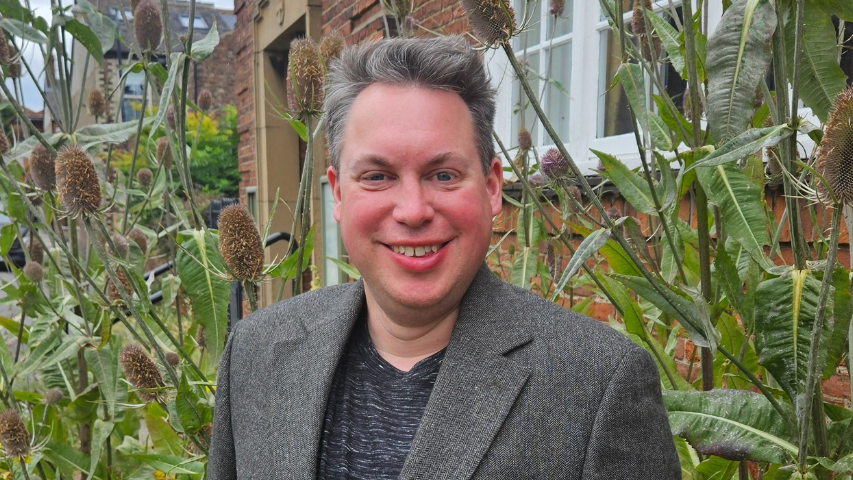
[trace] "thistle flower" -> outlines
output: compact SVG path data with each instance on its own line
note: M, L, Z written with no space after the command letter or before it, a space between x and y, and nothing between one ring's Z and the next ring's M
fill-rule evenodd
M817 161L817 171L824 176L828 185L842 204L849 205L853 204L853 85L842 91L836 97L826 125L824 137L821 143ZM826 203L831 202L831 197L823 182L818 182L817 191L819 199Z
M0 444L8 456L13 457L22 457L27 455L30 450L30 435L26 428L17 411L13 409L7 409L0 414Z
M169 144L169 140L166 136L158 138L157 149L157 161L167 169L171 169L172 159L171 150Z
M30 160L30 175L36 187L47 191L56 189L56 173L55 158L40 142L33 148Z
M650 33L646 31L646 25L645 10L652 11L652 7L651 0L639 0L635 2L633 12L631 23L632 32L638 37L642 45L642 55L650 63L653 59L649 43L655 51L655 58L660 59L662 52L662 45L660 39L654 31Z
M608 217L612 220L617 220L622 217L622 215L620 211L614 207L610 207L606 212Z
M5 134L4 132L0 131L0 153L7 153L10 148L10 143L8 138Z
M115 273L125 293L129 296L133 296L133 291L132 286L124 270L118 268L114 268ZM107 282L107 296L110 302L115 302L123 299L120 292L110 277Z
M203 111L207 112L211 108L212 104L212 96L211 92L207 89L201 89L198 96L198 101L197 106Z
M291 46L287 77L289 107L291 111L297 112L302 116L308 116L317 114L321 111L324 94L323 90L325 79L318 48L314 41L310 39L301 39L293 42Z
M549 15L560 16L564 13L565 0L551 0L549 4Z
M41 282L44 277L44 273L42 265L38 262L33 261L29 261L24 265L23 269L23 273L25 277L33 283L37 284Z
M157 392L144 391L148 389L157 389L165 386L161 375L155 364L147 354L142 347L136 344L127 344L121 350L119 356L119 361L123 371L127 379L137 390L137 396L144 401L149 402L156 400L160 397Z
M153 178L153 174L151 170L145 167L137 171L136 177L139 184L147 188L151 183Z
M29 248L31 261L37 262L40 264L44 264L44 251L43 246L39 240L35 239L35 236L30 236Z
M497 46L506 44L517 30L515 13L508 0L462 0L462 6L477 37L487 45Z
M60 201L67 212L72 215L90 215L97 210L101 202L101 193L97 175L92 160L88 154L78 146L66 146L60 153L56 160L55 166L57 189Z
M109 253L117 257L125 259L127 258L129 249L127 241L123 235L115 233L111 235L111 239L115 250L113 250L107 242L106 248Z
M541 172L536 172L528 176L528 182L531 187L537 188L544 187L548 183L546 179Z
M127 236L129 239L135 242L143 253L147 252L147 238L143 232L138 227L134 227L128 232Z
M88 107L91 114L96 117L101 117L105 114L106 110L106 100L102 91L96 88L91 91L89 95L88 102Z
M319 47L319 52L323 59L325 59L327 65L331 62L339 58L342 51L345 46L345 41L342 35L335 30L322 38Z
M161 41L163 25L159 9L153 0L140 0L134 11L134 27L137 43L143 51L148 50L155 50L159 45Z
M541 157L540 164L540 168L543 174L553 179L557 179L567 176L569 172L569 164L565 157L555 148L551 148Z
M520 150L529 150L532 146L532 138L530 132L526 128L522 126L519 130L518 135L518 146Z
M178 354L170 351L165 353L165 357L168 364L173 367L173 368L178 366L180 362L180 358Z
M44 395L43 399L43 403L47 405L55 405L64 397L64 393L60 389L56 388L50 388Z
M219 220L219 248L224 261L235 277L241 281L254 281L260 278L264 265L264 252L263 245L253 219L244 205L232 205L222 210Z

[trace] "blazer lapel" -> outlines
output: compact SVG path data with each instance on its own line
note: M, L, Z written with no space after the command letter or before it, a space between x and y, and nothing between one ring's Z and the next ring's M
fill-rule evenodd
M507 311L499 307L501 302L499 296L500 281L484 266L479 272L465 296L440 372L400 476L400 480L445 479L467 479L471 477L491 444L530 374L530 366L504 355L529 342L533 337L523 325L516 325L506 318Z
M274 447L272 453L276 458L269 478L312 479L316 477L317 458L328 396L336 369L347 342L351 330L361 312L364 294L363 286L360 280L350 288L343 297L328 302L329 313L321 318L303 320L303 329L286 334L283 339L275 343L273 350L274 356L271 365L271 379L277 377L282 379L276 387L279 401L273 402L274 411L270 412L272 419L272 428L283 433L284 445Z

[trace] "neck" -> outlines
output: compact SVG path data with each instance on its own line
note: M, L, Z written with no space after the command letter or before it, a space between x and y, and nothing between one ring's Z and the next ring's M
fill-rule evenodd
M413 322L411 318L402 319L387 313L368 293L367 298L368 313L367 318L367 324L372 343L382 358L399 370L408 371L421 360L430 356L445 348L448 344L457 318L458 307L450 311L429 319L420 318Z

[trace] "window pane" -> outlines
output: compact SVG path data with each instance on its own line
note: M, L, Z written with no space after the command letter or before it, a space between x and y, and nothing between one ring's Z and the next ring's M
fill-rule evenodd
M563 142L568 142L570 101L569 94L570 90L572 59L572 43L570 42L551 49L551 73L547 88L547 101L546 112L549 119ZM543 143L551 143L551 139L544 139Z
M138 119L142 114L142 103L140 99L134 99L124 98L121 107L122 121L129 121Z
M628 107L628 103L621 86L617 85L610 89L610 87L621 64L621 49L619 43L615 39L611 28L601 32L600 47L600 80L598 126L598 138L619 135L631 132L633 128Z
M527 2L523 0L516 1L514 6L518 23L520 27L525 7L529 9L528 16L530 20L528 26L519 35L514 38L514 43L513 47L517 50L522 50L525 48L537 45L541 42L541 11L542 13L541 1Z
M126 95L137 96L141 96L143 88L143 83L145 79L143 72L131 72L127 74L125 82L124 93Z
M546 20L546 34L547 38L553 38L572 33L573 13L573 0L565 0L564 10L561 16L557 17L549 15Z
M511 131L512 139L510 143L514 146L517 146L517 134L522 124L531 134L534 144L540 144L538 137L538 122L535 113L522 89L521 84L516 78L513 82L512 100L513 114L511 123L512 133ZM540 92L540 84L538 72L540 61L540 55L537 53L529 56L527 60L520 58L519 60L522 64L529 67L527 78L534 92ZM521 110L521 98L525 108Z

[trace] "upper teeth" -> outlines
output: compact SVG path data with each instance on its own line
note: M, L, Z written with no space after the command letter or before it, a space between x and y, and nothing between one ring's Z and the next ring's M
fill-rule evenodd
M441 245L419 246L402 246L396 245L391 247L395 253L402 254L412 257L412 256L417 257L423 256L428 253L437 252Z

